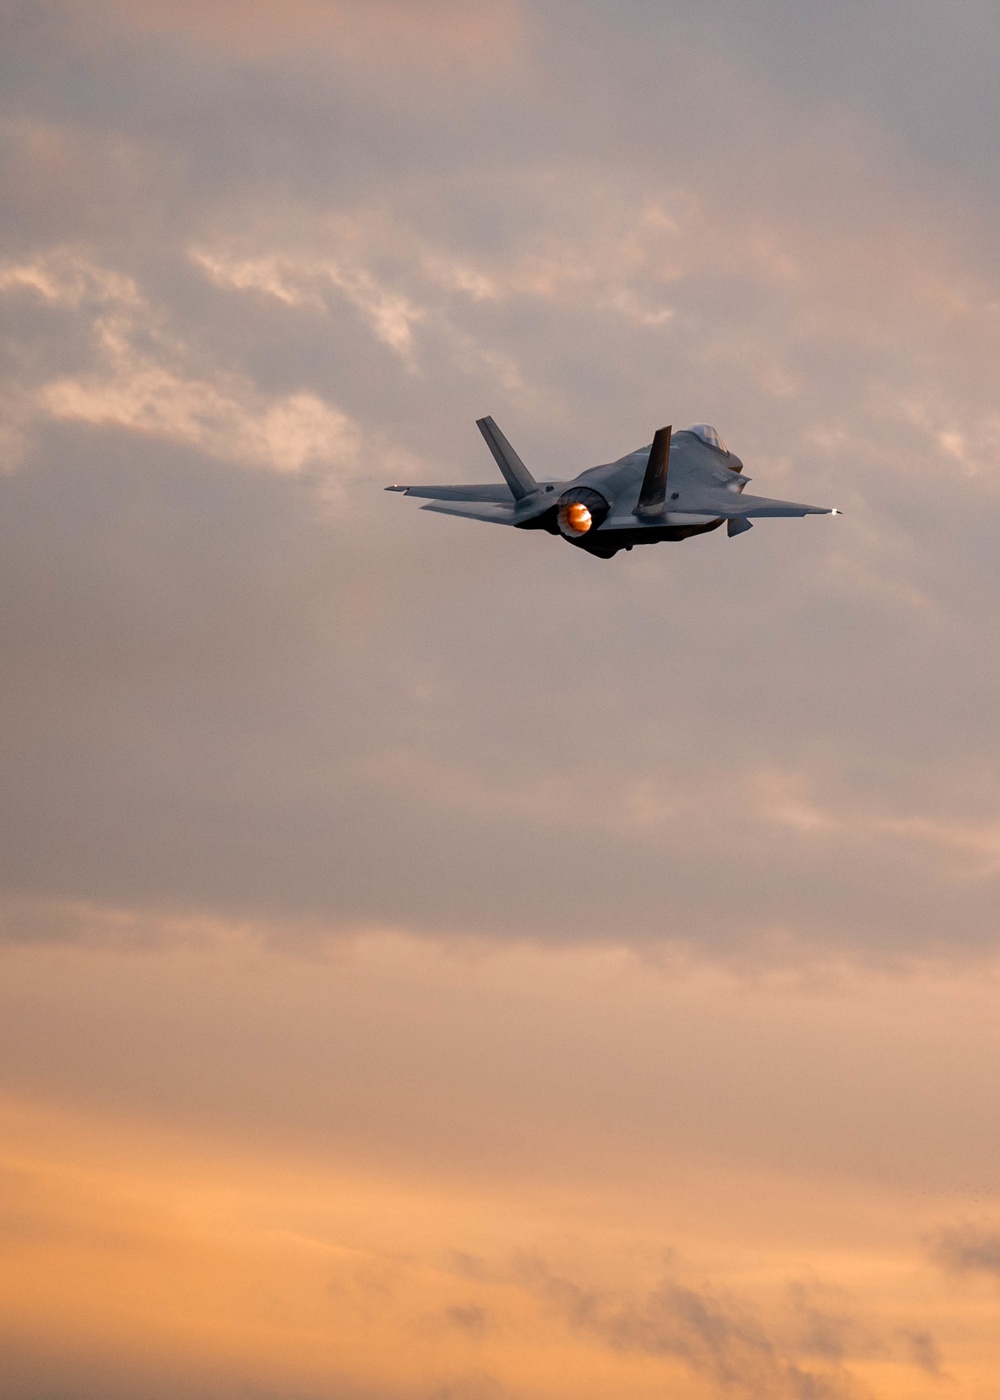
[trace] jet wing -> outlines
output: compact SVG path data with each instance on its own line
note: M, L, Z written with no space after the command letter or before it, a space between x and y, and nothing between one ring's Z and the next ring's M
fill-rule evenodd
M808 505L748 495L723 489L685 492L676 509L718 518L765 517L783 517L804 516L810 514L839 514L836 509Z

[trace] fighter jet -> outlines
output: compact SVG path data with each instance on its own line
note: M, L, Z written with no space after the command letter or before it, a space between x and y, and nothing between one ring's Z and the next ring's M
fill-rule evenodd
M705 423L674 432L670 426L658 429L651 444L606 465L595 466L566 481L536 481L490 416L476 422L507 484L416 486L394 485L384 489L428 499L424 510L557 535L593 556L607 559L636 545L684 539L726 525L730 537L751 529L754 518L839 513L835 510L743 494L748 481L741 460L728 449L716 430Z

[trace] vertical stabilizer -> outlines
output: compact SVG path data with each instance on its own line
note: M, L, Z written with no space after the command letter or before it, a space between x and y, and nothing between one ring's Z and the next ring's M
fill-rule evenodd
M476 422L515 499L520 500L535 493L538 489L537 483L491 417L487 416Z
M672 434L672 428L668 426L657 430L650 451L645 472L636 507L636 514L640 516L654 516L663 512L666 504L666 493Z

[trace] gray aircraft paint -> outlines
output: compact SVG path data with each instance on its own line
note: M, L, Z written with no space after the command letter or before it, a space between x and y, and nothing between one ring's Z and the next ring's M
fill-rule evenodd
M657 433L659 474L651 469L654 444L632 452L614 462L590 468L568 481L536 481L490 416L476 422L508 484L392 486L385 489L429 500L424 510L524 529L545 530L597 557L610 558L620 550L705 533L726 523L730 537L752 528L752 518L803 516L809 514L839 514L835 509L747 495L742 461L725 447L715 430L703 424L672 434L668 427ZM571 506L583 507L584 529L577 534L565 519ZM666 456L666 486L663 490L663 452Z

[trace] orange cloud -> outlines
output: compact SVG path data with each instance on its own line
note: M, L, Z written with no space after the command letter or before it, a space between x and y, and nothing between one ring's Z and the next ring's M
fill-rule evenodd
M782 1294L773 1261L742 1259L743 1293L688 1279L677 1266L650 1258L650 1199L609 1210L602 1197L541 1193L515 1186L500 1193L361 1173L254 1152L223 1152L194 1137L6 1100L3 1105L0 1307L17 1363L0 1385L4 1397L21 1395L25 1384L65 1385L80 1371L98 1378L102 1394L231 1394L245 1381L270 1391L392 1396L517 1394L532 1400L642 1400L665 1389L684 1400L728 1394L793 1400L808 1386L837 1400L852 1400L864 1378L877 1379L879 1396L934 1394L933 1367L916 1365L891 1317L906 1289L906 1261L868 1258L856 1247L840 1256L839 1271L852 1280L853 1296L812 1286ZM876 1313L859 1322L852 1314L866 1286ZM877 1302L878 1288L892 1290L892 1305Z
M348 0L217 0L150 0L136 5L129 0L106 0L128 24L148 30L178 34L226 50L240 58L259 60L294 51L332 53L365 69L396 66L440 68L472 64L479 68L507 65L520 43L522 32L518 0Z
M90 323L93 367L52 381L20 395L20 428L33 417L115 426L196 446L213 456L294 472L308 463L356 465L360 444L360 430L345 413L305 390L279 396L263 394L242 376L221 372L197 375L188 346L168 331L157 311L146 301L132 279L93 265L84 254L59 248L25 263L0 265L0 295L19 294L83 313Z

